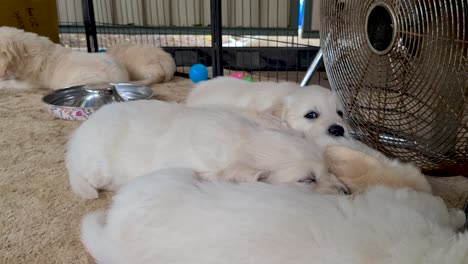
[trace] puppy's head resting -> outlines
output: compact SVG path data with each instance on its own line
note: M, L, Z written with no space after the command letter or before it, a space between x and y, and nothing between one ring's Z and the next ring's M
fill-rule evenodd
M314 142L297 136L271 130L263 130L251 138L243 148L244 153L241 159L240 166L234 166L234 168L243 167L256 168L249 175L257 175L253 180L275 184L295 184L309 188L324 193L348 193L347 187L338 179L334 175L329 173L322 152Z
M212 179L225 180L233 182L262 182L272 184L294 184L304 188L327 194L349 194L350 192L348 188L334 175L324 170L321 170L321 165L317 164L309 164L309 166L305 162L303 166L284 166L284 167L272 170L261 170L247 166L240 165L229 167L213 175L210 173L204 173L200 174L200 179Z
M408 188L422 192L431 193L431 186L425 177L416 166L409 163L404 163L394 160L386 159L382 160L356 150L347 147L335 145L326 146L325 155L325 159L330 172L336 175L342 182L346 184L352 193L359 193L364 191L371 186L381 185L393 188Z
M343 118L344 110L336 96L332 91L323 87L315 85L304 87L299 87L293 92L286 97L278 101L270 110L274 115L279 116L286 121L291 128L305 133L309 137L313 138L328 137L336 138L337 137L349 137L347 126Z

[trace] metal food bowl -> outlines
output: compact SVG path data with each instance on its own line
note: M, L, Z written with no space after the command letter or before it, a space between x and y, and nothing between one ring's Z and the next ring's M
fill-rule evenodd
M45 95L42 99L46 106L48 111L53 117L66 120L77 120L81 121L87 119L103 105L116 102L124 102L128 101L150 99L154 92L149 88L127 83L101 83L98 84L75 86L57 90Z

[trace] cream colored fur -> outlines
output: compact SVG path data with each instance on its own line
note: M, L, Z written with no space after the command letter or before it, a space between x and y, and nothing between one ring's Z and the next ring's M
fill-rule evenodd
M104 106L83 123L73 134L68 144L65 162L69 175L72 190L83 198L93 199L98 197L98 190L115 191L132 179L158 169L174 167L185 167L197 171L203 179L240 182L249 181L260 181L274 184L279 183L289 183L309 186L311 190L327 193L338 193L346 190L343 184L327 171L322 153L314 143L296 135L260 127L237 113L219 109L210 109L190 107L183 105L153 100L110 104Z
M362 152L338 145L331 145L326 148L325 155L326 159L330 172L336 175L339 179L345 183L352 193L360 193L372 186L381 185L393 188L410 188L417 191L431 193L431 187L427 180L413 164L398 162L394 160L386 159L380 159Z
M217 77L217 78L197 84L188 96L186 102L187 105L205 105L229 107L237 109L269 114L276 117L293 129L305 133L308 137L315 138L333 138L328 131L331 125L338 125L342 127L344 131L343 137L349 138L345 121L338 113L344 110L337 98L329 89L316 85L305 87L301 87L295 83L289 82L273 83L275 82L256 82L252 83L229 77ZM305 118L305 115L313 110L319 117L312 119Z
M373 157L373 162L359 162L355 169L359 169L359 173L349 173L344 170L339 170L336 164L337 176L348 184L354 192L361 192L371 185L385 185L391 187L409 187L416 190L430 192L430 188L426 178L417 167L411 164L406 164L387 157L378 151L349 136L346 122L338 115L338 111L344 112L343 108L334 93L328 89L315 85L304 87L291 83L256 82L252 83L228 77L220 77L209 81L202 82L193 89L187 100L187 105L201 105L230 108L241 113L262 126L285 130L293 130L299 133L303 133L309 140L314 141L323 152L328 145L336 145L345 146L352 149L362 157L366 156ZM328 128L335 123L346 129L344 135L340 137L329 135ZM342 152L329 151L327 155L331 161L333 154L337 154L336 161L341 160L340 166L347 161L355 161L351 155L344 159ZM305 114L312 110L319 114L318 118L312 119L304 118ZM363 172L373 172L367 177L363 176Z
M303 190L297 187L256 183L242 183L237 185L217 182L200 182L194 178L194 171L179 169L167 169L154 172L134 180L125 186L114 196L112 206L106 211L99 211L88 215L82 220L81 239L85 247L100 264L156 263L175 264L375 264L468 264L468 233L456 233L465 221L464 213L457 209L448 209L441 198L407 189L396 190L380 187L369 188L365 193L353 197L338 195L324 195Z
M0 88L11 87L15 88L28 87L32 86L42 88L60 89L69 86L103 82L129 82L129 77L127 71L123 65L107 54L101 53L90 53L74 51L70 49L54 43L45 37L18 29L9 27L0 27L0 80L10 80L9 86L0 83ZM12 86L11 80L17 80L18 82Z
M156 83L167 82L171 80L176 70L176 65L174 60L170 54L166 52L161 48L149 45L133 44L118 44L112 46L107 49L107 52L121 62L125 66L129 73L132 83L143 85L151 85Z

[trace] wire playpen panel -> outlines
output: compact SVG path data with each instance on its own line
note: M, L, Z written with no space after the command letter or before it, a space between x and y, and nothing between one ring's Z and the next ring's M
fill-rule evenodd
M86 11L86 2L93 4L94 24L99 49L105 49L112 45L125 42L155 45L163 48L174 56L179 71L186 73L192 64L201 63L211 67L213 53L211 23L212 8L209 0L57 0L58 13L62 44L75 49L86 50L86 29L83 15ZM227 75L232 71L243 71L256 80L262 79L299 81L316 54L319 44L318 34L310 35L306 38L300 38L298 28L299 0L221 0L222 52L222 65ZM316 22L319 17L313 17ZM306 15L307 20L312 17Z

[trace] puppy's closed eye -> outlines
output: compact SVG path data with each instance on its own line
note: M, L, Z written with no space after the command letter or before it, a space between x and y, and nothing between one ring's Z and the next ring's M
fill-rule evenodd
M309 184L316 183L317 181L316 177L314 177L316 176L312 174L308 176L297 181L300 183L307 184Z
M257 177L257 182L261 182L268 183L269 177L270 176L268 172L265 172L263 171L259 173L255 176Z

